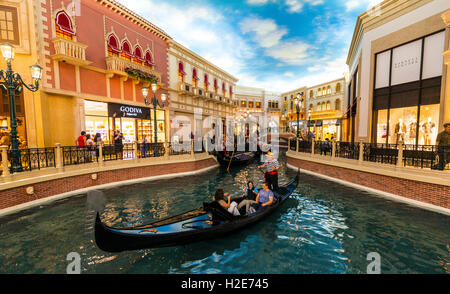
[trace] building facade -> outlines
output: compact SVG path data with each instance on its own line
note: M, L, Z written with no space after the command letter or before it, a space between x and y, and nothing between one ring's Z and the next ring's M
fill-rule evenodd
M168 53L169 73L169 90L171 99L170 112L170 116L171 120L170 124L172 136L180 137L187 139L191 134L198 137L202 137L208 129L211 129L212 125L220 123L225 127L226 117L233 116L237 105L235 102L235 92L237 79L215 65L173 40L170 40ZM210 118L213 120L206 120Z
M158 109L156 116L157 122L155 127L152 107L145 104L141 88L155 82L159 85L156 96L159 100L162 93L167 91L168 77L167 53L169 37L165 32L126 8L114 1L65 1L42 0L38 1L8 1L4 6L16 7L18 15L22 16L18 30L20 43L18 52L29 52L29 58L24 63L36 62L44 68L39 92L33 94L24 92L24 103L20 104L26 128L25 133L29 147L54 146L57 142L66 145L74 145L76 139L83 130L92 135L99 133L105 143L112 143L113 130L120 130L124 136L124 142L139 141L146 137L151 141L156 128L159 142L164 142L168 136L168 111Z
M344 105L344 91L346 83L345 77L342 78L307 88L306 93L307 98L306 102L307 106L307 126L309 131L313 132L318 140L332 139L341 140L342 128L342 120Z
M20 74L25 83L31 84L32 80L29 68L31 65L39 63L38 56L37 39L37 35L40 25L34 17L35 5L35 1L27 0L7 0L0 3L0 43L8 42L15 47L15 57L12 61L12 69L16 72ZM20 93L16 92L15 101L18 137L22 147L31 146L37 146L38 142L37 133L42 126L42 119L36 113L40 106L39 96L27 90L23 86L23 90ZM1 90L0 95L1 100L0 107L0 130L9 134L11 126L10 117L10 108L9 97L7 91ZM0 57L0 69L6 69L6 63L4 59Z
M303 102L300 103L300 110L298 119L299 121L299 132L301 136L306 136L306 109L307 101L306 93L307 87L303 87L281 94L281 98L283 104L281 112L281 123L282 129L287 131L297 133L297 110L295 100L299 93Z
M450 34L449 23L450 2L445 0L389 0L381 3L358 17L347 61L350 74L348 89L344 136L345 140L395 144L399 142L415 145L434 145L438 133L442 130L444 121L450 119L450 103L448 71L448 55Z

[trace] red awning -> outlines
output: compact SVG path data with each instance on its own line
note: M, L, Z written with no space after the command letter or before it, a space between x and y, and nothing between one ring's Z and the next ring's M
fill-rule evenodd
M122 51L119 46L119 44L117 39L112 33L108 38L108 46L113 52L117 53L121 53Z

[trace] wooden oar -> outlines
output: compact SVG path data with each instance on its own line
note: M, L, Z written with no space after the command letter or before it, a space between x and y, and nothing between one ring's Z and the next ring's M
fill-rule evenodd
M232 155L231 155L227 170L228 173L229 171L232 159L234 155L235 151L235 150L234 148Z

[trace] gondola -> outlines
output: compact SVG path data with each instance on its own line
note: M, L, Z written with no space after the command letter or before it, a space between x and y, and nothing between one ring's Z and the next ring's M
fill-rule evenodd
M176 246L225 235L247 227L261 220L279 208L288 198L297 187L299 180L299 172L293 181L285 185L279 187L278 193L274 193L276 197L276 201L270 206L261 209L249 215L234 216L224 209L217 202L203 203L203 207L172 217L154 222L147 225L120 228L110 227L103 223L98 212L97 213L95 225L95 240L98 247L102 250L108 252L117 252L150 248ZM240 197L232 200L238 202L244 198Z
M229 152L225 155L223 151L219 151L217 155L217 159L219 163L220 164L224 166L235 166L244 165L250 163L255 157L255 152L234 152L236 153ZM230 164L230 160L231 158L231 162Z

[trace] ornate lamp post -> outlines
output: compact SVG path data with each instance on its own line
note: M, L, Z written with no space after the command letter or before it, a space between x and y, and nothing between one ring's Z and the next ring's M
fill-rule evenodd
M0 81L3 80L5 85L2 85L3 89L7 89L9 96L10 111L11 131L11 168L10 166L11 173L24 171L20 161L20 157L19 144L17 136L17 126L16 111L14 99L15 92L20 93L23 89L24 85L29 91L36 92L39 88L39 81L41 78L43 68L36 64L30 67L31 75L35 84L26 85L20 75L12 70L12 66L11 63L14 58L15 52L15 47L8 43L3 43L0 47L3 57L6 61L7 65L7 70L0 70Z
M304 99L302 98L300 93L298 93L296 98L295 99L296 108L297 118L297 138L299 138L299 119L300 109L303 104Z
M308 132L310 132L310 128L311 114L311 109L309 109L308 112Z
M146 105L151 105L153 106L154 116L154 134L155 144L158 143L157 134L157 126L156 111L157 107L163 108L167 97L167 93L163 93L162 92L161 97L162 102L161 105L156 97L156 92L158 88L158 86L156 82L152 82L151 87L153 92L153 96L150 102L147 99L148 94L149 92L149 88L147 87L140 88L144 97L144 101ZM157 149L155 149L155 155L158 156L157 151Z

